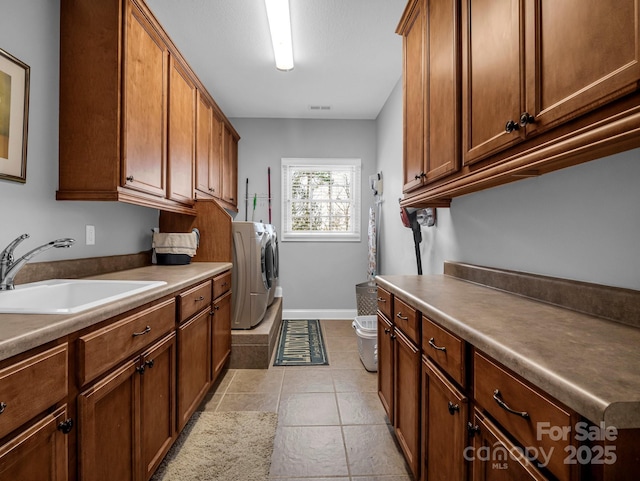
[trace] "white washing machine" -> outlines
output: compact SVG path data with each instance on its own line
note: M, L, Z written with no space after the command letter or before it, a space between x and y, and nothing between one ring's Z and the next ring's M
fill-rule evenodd
M270 237L263 224L255 222L233 222L233 257L232 280L232 329L250 329L260 323L264 316L268 306L269 294L271 290L271 281L267 267L269 255L267 250L270 243Z
M271 266L267 266L270 271L272 281L271 282L271 288L268 299L268 307L272 304L274 300L279 276L279 242L277 236L277 228L272 224L265 224L265 230L269 233L271 241L270 249L271 255Z

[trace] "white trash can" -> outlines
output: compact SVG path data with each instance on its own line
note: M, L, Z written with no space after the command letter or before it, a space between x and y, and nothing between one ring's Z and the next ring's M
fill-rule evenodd
M366 370L372 372L377 372L377 315L366 315L364 316L356 316L351 325L356 331L358 342L358 349L361 360Z

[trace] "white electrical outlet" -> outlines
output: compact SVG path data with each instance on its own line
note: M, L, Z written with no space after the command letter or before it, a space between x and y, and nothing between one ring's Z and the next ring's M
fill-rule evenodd
M91 225L86 225L86 245L95 245L95 226Z

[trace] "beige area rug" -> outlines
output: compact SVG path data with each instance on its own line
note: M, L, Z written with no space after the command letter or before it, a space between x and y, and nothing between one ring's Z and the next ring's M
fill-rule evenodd
M242 411L228 412L206 412L194 412L194 414L158 468L151 481L264 481L268 478L277 422L277 414L269 412Z

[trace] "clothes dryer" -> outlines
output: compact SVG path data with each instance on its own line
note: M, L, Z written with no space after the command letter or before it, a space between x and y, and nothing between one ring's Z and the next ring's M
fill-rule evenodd
M270 243L270 237L263 224L255 222L238 222L232 222L233 230L232 304L232 329L249 329L256 326L264 317L268 304L268 299L271 288L271 280L267 268L268 256L268 247Z
M268 307L272 304L275 298L275 294L278 283L279 273L279 244L276 227L272 224L265 224L265 230L269 233L271 242L269 250L271 254L271 267L270 271L271 277L271 289L268 298Z

